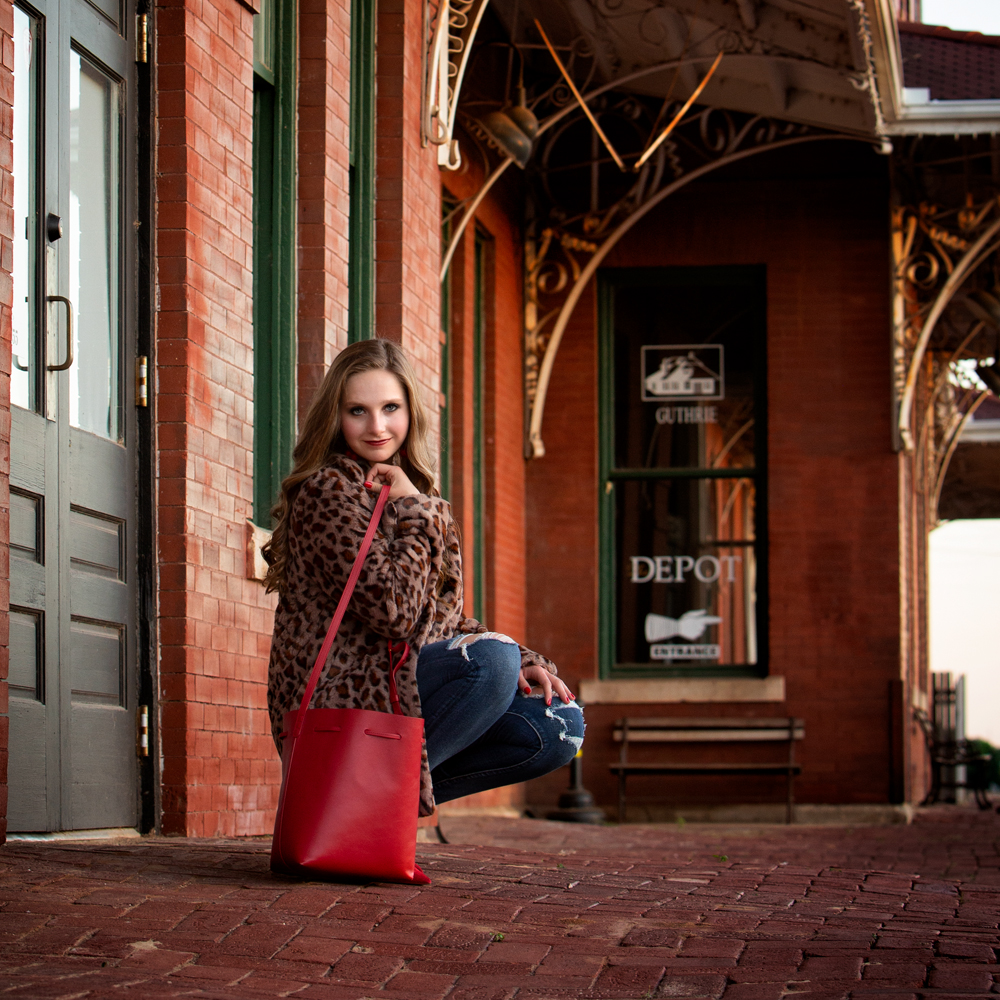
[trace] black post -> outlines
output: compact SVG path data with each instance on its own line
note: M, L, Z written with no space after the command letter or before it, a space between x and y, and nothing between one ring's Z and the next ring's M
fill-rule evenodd
M548 813L546 818L550 820L592 824L600 824L605 822L606 818L602 810L596 806L592 794L582 786L582 749L577 752L570 764L570 782L568 790L559 796L557 809Z

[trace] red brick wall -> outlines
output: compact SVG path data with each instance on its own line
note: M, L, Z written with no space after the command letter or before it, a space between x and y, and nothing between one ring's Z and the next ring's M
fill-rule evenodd
M414 367L431 412L436 453L437 409L440 387L440 292L438 276L440 255L440 183L435 146L422 146L420 132L423 43L422 34L423 4L420 0L380 0L377 12L376 186L376 335L401 343Z
M523 640L527 629L525 597L526 552L525 547L526 515L524 504L526 464L523 455L522 302L521 233L513 221L516 210L502 188L484 199L473 222L466 228L450 269L451 308L450 385L449 413L451 424L452 504L466 539L472 539L473 360L474 245L477 226L487 242L484 255L484 429L486 473L485 506L488 559L486 569L487 625ZM459 200L474 194L482 182L481 169L470 166L464 173L441 173L445 186ZM463 549L471 614L472 543Z
M450 491L449 500L463 540L474 539L473 485L474 367L473 338L475 267L475 225L470 225L462 235L449 269L450 295L450 332L448 394L449 444L447 459L450 463ZM471 544L463 544L463 565L466 609L471 615L474 604L475 553Z
M521 237L517 226L512 226L495 200L486 199L476 216L491 238L493 251L487 256L491 271L487 284L489 309L486 320L486 408L484 428L487 468L486 513L491 559L487 569L487 616L490 627L516 637L523 642L526 638L526 540L525 481L526 465L523 452L523 391L522 276Z
M205 836L269 832L280 774L264 708L272 604L258 583L245 579L245 522L252 512L252 114L252 14L233 0L166 0L157 9L157 234L156 411L160 713L163 832Z
M899 476L890 440L887 185L873 176L836 178L836 170L823 170L831 151L816 148L782 179L768 179L763 169L749 180L698 184L678 194L636 227L606 261L607 267L766 263L768 288L770 603L771 673L787 678L787 701L781 705L713 705L709 714L795 714L805 717L807 737L799 752L804 768L797 798L815 802L886 802L889 794L889 682L900 677ZM581 301L562 344L553 375L543 431L547 454L528 469L528 524L546 526L530 533L528 551L528 641L552 652L571 679L597 676L596 564L596 314L592 287ZM624 714L657 714L663 707L593 706L588 710L587 785L605 804L614 800L606 763L617 753L609 738L613 719ZM715 786L718 795L701 782L683 791L693 799L752 801L754 789ZM670 713L705 714L705 706L670 706ZM538 793L550 797L556 792L550 782ZM768 160L781 170L780 153Z
M889 682L900 674L899 543L897 458L892 450L888 350L884 331L889 330L887 196L884 184L831 181L796 184L794 201L777 183L766 188L767 215L758 221L789 241L768 249L769 496L771 607L771 672L787 677L788 710L806 719L807 739L802 746L801 799L822 802L885 802L888 796Z
M350 99L350 0L299 0L298 238L298 393L299 415L303 417L314 392L337 351L347 344Z
M596 296L591 282L570 319L559 350L547 398L543 434L546 456L528 462L526 478L527 542L527 644L553 658L570 689L579 692L579 679L597 677L598 635L598 424ZM606 723L597 708L586 709L587 729L584 754L586 785L602 802L609 801L590 775L599 766L603 782L606 761L612 759L596 738ZM559 771L529 783L525 792L528 802L552 804L566 785L566 772Z
M522 306L521 234L512 220L517 217L516 203L509 188L500 187L489 194L462 236L450 269L450 386L449 401L451 474L451 500L465 540L463 550L468 612L472 613L472 584L474 572L472 486L473 424L473 330L475 233L478 228L487 241L484 251L484 397L486 564L486 621L490 628L526 641L526 560L525 461L523 455ZM448 803L445 809L519 805L523 800L523 786L509 786ZM444 185L455 198L463 199L473 195L482 183L482 172L476 164L459 173L441 172ZM472 150L463 146L464 154L471 159Z
M13 289L11 275L13 263L13 181L12 172L13 84L13 8L11 3L0 0L0 128L0 844L5 840L7 825L7 777L9 726L8 703L9 629L9 482L10 457L10 387Z
M528 462L526 478L527 523L532 526L527 538L527 615L528 645L553 658L572 691L581 679L597 676L598 495L596 490L598 467L598 425L596 300L592 283L585 291L567 327L556 359L546 403L543 433L546 456Z

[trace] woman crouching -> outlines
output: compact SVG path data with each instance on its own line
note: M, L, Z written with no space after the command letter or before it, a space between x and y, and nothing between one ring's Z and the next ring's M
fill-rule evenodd
M312 708L356 708L389 712L388 640L406 640L413 651L396 678L403 714L424 717L425 733L420 802L420 815L430 815L437 803L538 777L569 762L583 742L584 716L551 661L463 614L462 552L449 504L437 494L427 448L427 419L413 370L398 345L378 339L354 343L341 353L327 373L310 408L294 454L294 469L284 481L273 515L275 527L268 551L267 590L279 592L269 670L268 703L276 743L285 713L296 708L360 546L383 483L390 486L389 501L312 702Z

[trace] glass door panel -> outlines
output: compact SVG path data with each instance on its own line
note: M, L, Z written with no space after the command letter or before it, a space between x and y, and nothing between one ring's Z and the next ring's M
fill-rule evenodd
M69 283L74 315L74 356L78 361L70 369L70 425L113 440L119 440L120 234L121 176L120 149L120 85L78 52L70 52L70 104Z
M756 484L752 478L710 479L685 479L650 481L626 480L615 484L616 551L622 555L623 569L618 575L616 599L618 611L616 662L633 664L752 665L757 663L756 561L755 556Z

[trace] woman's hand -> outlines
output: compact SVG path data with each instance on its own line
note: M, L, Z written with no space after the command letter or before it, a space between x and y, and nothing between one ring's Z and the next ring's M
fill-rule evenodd
M575 696L560 678L552 674L541 665L530 665L521 669L519 680L519 689L526 695L531 693L533 682L541 687L545 697L546 705L551 705L553 692L565 703L575 700Z
M404 496L419 495L418 491L401 467L388 464L376 463L369 469L365 483L366 487L379 487L386 482L390 484L389 500L394 500Z

